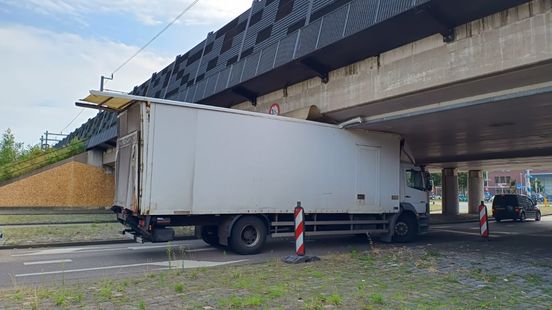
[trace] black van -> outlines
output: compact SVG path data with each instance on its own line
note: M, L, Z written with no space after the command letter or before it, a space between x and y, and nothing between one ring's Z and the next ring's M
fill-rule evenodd
M515 194L506 194L504 195L496 195L493 200L492 209L493 216L497 222L499 222L504 219L509 219L523 221L528 218L534 218L536 222L541 220L541 213L535 202L526 196Z

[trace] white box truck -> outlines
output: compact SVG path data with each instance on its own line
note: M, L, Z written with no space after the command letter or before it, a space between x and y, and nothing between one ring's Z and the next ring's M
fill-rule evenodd
M187 225L196 227L196 232L207 244L228 246L237 253L250 254L260 252L267 237L293 237L293 210L299 200L305 211L306 236L346 234L366 234L379 235L383 240L403 242L414 240L418 234L427 230L429 210L428 197L428 173L410 163L400 161L403 142L399 135L355 129L344 129L334 125L230 109L115 93L91 91L90 96L76 104L117 111L119 131L116 162L116 197L112 208L119 220L137 238L158 243L174 239L174 232L170 227Z

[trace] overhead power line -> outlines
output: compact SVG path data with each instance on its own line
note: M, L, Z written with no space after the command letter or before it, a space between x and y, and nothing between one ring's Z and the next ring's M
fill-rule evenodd
M121 69L131 61L162 34L163 33L175 23L187 12L196 4L201 0L195 0L181 12L168 24L143 46L129 58L125 61L112 72L112 76L113 75Z
M61 130L61 134L62 133L78 118L84 111L84 108L81 108L81 109L75 117Z
M201 0L195 0L182 11L169 23L154 36L144 45L129 58L116 68L111 74L111 80L114 74L120 70L125 66L137 56L154 41L163 33L175 23L187 12L197 4ZM84 111L84 108L82 108L78 113L60 132L64 132ZM104 78L106 77L102 77L102 79ZM103 85L103 79L102 82Z

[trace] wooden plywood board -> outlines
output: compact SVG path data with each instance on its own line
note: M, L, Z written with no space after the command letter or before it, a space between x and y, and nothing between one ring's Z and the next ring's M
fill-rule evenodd
M67 163L0 187L0 207L108 207L112 205L114 194L114 176L105 172L103 169L75 161Z

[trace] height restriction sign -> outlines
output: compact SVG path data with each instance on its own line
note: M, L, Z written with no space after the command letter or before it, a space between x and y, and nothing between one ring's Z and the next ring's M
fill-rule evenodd
M280 111L280 107L279 104L275 103L271 105L269 109L268 113L272 115L279 115Z

